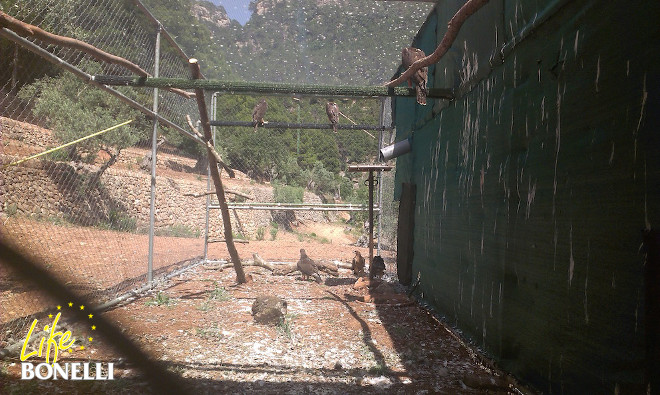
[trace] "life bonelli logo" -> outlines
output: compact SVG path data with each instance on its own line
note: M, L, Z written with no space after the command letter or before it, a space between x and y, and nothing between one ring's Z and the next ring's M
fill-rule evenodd
M86 347L73 334L70 330L63 331L57 330L63 310L67 308L71 309L76 308L85 309L84 305L75 306L72 301L63 306L58 304L56 314L49 314L47 318L52 319L43 327L43 331L37 329L38 319L34 319L22 346L20 357L21 363L21 380L114 380L114 363L86 362L69 362L61 363L57 361L63 353L71 355L76 351L83 351ZM85 323L91 334L95 331L96 327L93 322L94 314L88 314L89 321ZM82 338L90 346L94 338L90 335Z

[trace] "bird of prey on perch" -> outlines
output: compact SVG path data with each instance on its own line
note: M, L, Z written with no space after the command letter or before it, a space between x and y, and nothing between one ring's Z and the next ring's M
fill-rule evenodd
M417 103L421 105L426 105L426 97L428 93L426 85L428 80L428 67L423 67L416 71L408 81L408 86L410 87L415 86ZM404 69L408 69L414 62L425 57L426 56L423 50L412 47L407 47L402 49L402 64Z
M257 131L258 126L262 126L267 122L263 120L268 107L268 105L265 99L261 99L255 106L252 113L252 120L255 127L254 131Z
M365 260L362 256L358 250L355 250L355 255L352 261L352 268L353 272L356 277L360 277L364 276Z
M332 101L331 101L326 104L326 112L329 120L332 125L334 133L337 133L337 126L339 119L339 111L338 107L336 103Z
M308 279L310 276L314 278L317 283L321 283L322 281L320 276L318 273L318 267L312 259L308 257L304 249L301 249L300 252L301 256L299 261L297 262L297 266L298 270L300 270L303 275L303 279Z

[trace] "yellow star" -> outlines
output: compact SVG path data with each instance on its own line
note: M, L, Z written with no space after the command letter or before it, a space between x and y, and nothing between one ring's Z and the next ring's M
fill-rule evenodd
M49 314L48 317L51 318L54 316L51 314Z
M91 319L93 316L93 314L90 314L87 316Z
M91 337L88 338L90 343L91 342L93 341L93 338Z
M58 305L57 308L57 310L61 310L61 305Z
M69 307L72 307L74 305L72 304L74 303L70 302L68 303Z
M92 330L96 330L96 326L94 325L92 325L91 328Z
M72 353L72 349L70 348L66 351L70 354Z
M85 348L82 344L80 347L80 350L84 350Z
M84 310L84 305L81 305L80 308L80 310Z

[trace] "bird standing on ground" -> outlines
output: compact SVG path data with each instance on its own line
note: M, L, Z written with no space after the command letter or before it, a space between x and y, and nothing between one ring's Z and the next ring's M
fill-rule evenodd
M338 107L336 103L332 101L331 101L326 104L326 112L329 120L332 125L334 133L337 133L337 126L339 119L339 111Z
M362 277L365 273L364 274L365 261L364 257L362 257L359 251L355 249L355 255L352 261L352 268L353 272L356 277Z
M386 269L383 258L382 257L377 255L378 256L374 256L371 265L371 272L372 278L376 278L382 276L384 273Z
M415 86L417 103L421 105L426 105L426 98L428 91L426 86L428 79L428 67L423 67L416 71L408 81L408 86L412 88L413 82ZM404 69L408 69L414 62L425 57L426 56L423 50L412 47L407 47L402 49L402 64Z
M268 105L265 99L261 99L255 106L252 113L252 119L255 126L254 132L257 132L257 127L267 122L263 119L267 110Z
M317 283L321 283L322 281L320 276L318 273L318 267L312 259L308 257L304 249L301 249L300 252L301 256L299 261L297 262L297 266L298 270L300 270L303 275L303 279L308 279L310 276L314 278Z

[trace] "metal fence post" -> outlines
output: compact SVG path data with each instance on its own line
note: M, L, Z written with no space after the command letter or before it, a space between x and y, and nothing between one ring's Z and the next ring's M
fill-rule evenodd
M381 255L381 246L382 218L383 212L382 205L383 201L382 196L383 192L382 177L382 172L378 172L378 208L379 206L378 215L378 227L377 250L377 255ZM384 115L384 111L386 103L386 98L380 98L381 105L379 119L379 125L384 126L385 119ZM382 128L379 132L378 149L379 154L382 148L383 144L383 132ZM380 157L377 153L376 157Z
M155 224L155 209L156 187L156 174L158 126L158 118L154 117L153 124L151 163L151 188L150 211L149 243L147 277L149 285L153 283L153 266L154 246ZM160 48L161 30L162 26L159 24L157 28L154 61L154 77L159 77L160 55ZM156 115L158 112L159 95L158 88L154 88L153 111Z
M206 263L208 260L208 245L209 235L210 217L210 213L211 195L207 193L206 198L205 226L204 253L204 262ZM219 92L214 92L211 97L211 119L214 120L216 119L217 105L217 93ZM208 167L207 165L207 192L211 191L211 183L210 166L210 162ZM216 126L212 125L213 143L215 145L216 130Z

